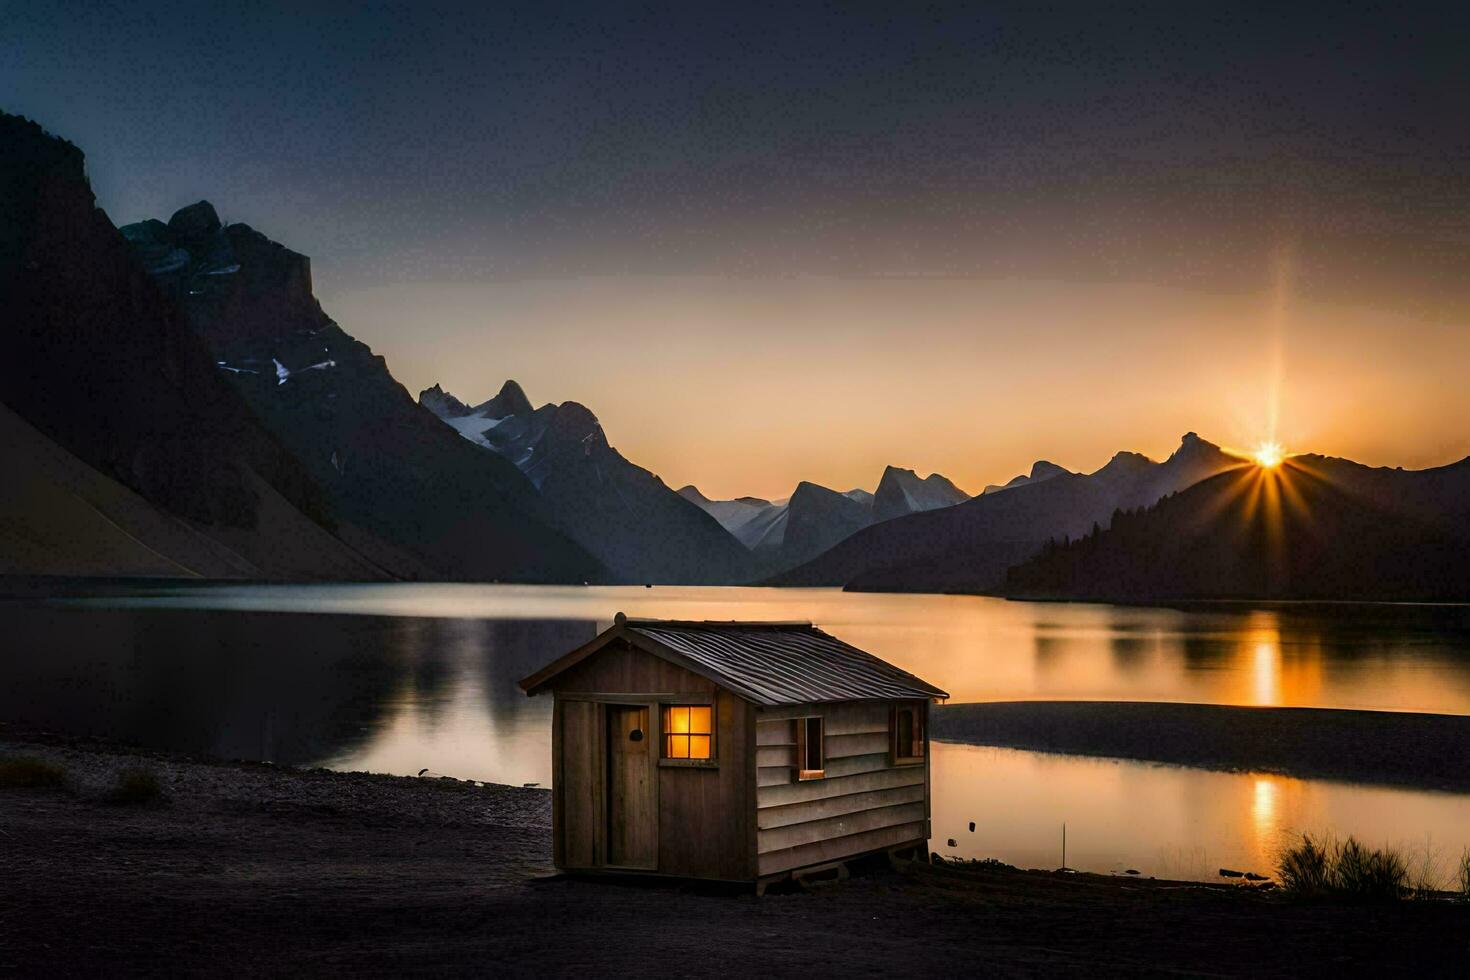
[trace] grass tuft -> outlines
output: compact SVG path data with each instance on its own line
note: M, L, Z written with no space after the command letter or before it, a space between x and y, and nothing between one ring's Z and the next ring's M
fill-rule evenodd
M65 785L65 769L60 765L50 761L28 756L0 756L0 788L50 788Z
M1278 875L1283 889L1290 894L1306 897L1323 895L1328 891L1331 875L1332 853L1334 846L1331 841L1318 842L1308 834L1304 834L1300 843L1283 851L1278 862Z
M1368 902L1399 900L1409 894L1409 871L1404 858L1392 848L1370 849L1351 836L1339 844L1331 839L1315 840L1309 835L1303 835L1300 843L1283 850L1278 863L1278 874L1283 888L1288 894L1305 898L1333 897Z
M110 802L125 805L142 805L161 801L164 797L162 786L156 774L151 769L133 768L119 772L112 791L108 797Z
M1350 836L1338 850L1336 872L1337 891L1349 897L1366 901L1390 901L1402 898L1407 891L1408 875L1406 863L1400 854L1389 848L1370 850Z

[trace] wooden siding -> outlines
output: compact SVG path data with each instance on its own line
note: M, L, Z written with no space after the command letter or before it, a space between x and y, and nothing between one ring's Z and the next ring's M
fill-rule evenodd
M758 872L763 876L842 859L873 850L929 838L929 805L927 752L925 764L893 765L890 735L890 703L851 702L847 703L756 709L756 776ZM825 778L796 782L792 719L816 715L824 719Z
M695 673L624 644L609 646L557 676L550 685L557 699L557 712L568 717L590 710L596 718L605 715L600 702L641 703L650 707L650 750L662 755L660 704L683 699L715 706L715 766L659 765L657 769L657 872L729 880L753 880L757 872L754 810L756 737L753 706ZM554 793L558 867L596 868L605 866L606 804L602 788L606 776L596 767L605 757L603 744L584 736L580 721L576 728L562 727L560 745L554 745ZM595 793L569 787L597 786Z
M806 804L798 803L763 808L758 813L758 826L762 831L900 804L923 803L925 798L924 785L921 779L906 785L850 793L818 799ZM813 785L814 780L800 785Z
M753 818L748 776L753 708L748 702L722 690L715 699L718 768L667 766L659 768L659 872L664 873L745 881L754 877L747 830Z
M923 766L909 765L845 777L793 783L789 778L779 785L765 787L759 790L760 807L762 812L787 805L876 790L926 784Z
M760 854L759 873L764 876L839 860L883 848L926 839L926 830L923 821L881 828L845 837L835 838L785 850Z
M685 693L712 696L717 686L711 681L686 669L621 643L609 645L556 677L549 687L558 694L585 693L596 695L607 694L668 694Z
M557 703L555 712L560 718L558 733L561 750L554 764L554 829L558 847L554 848L557 866L568 868L587 868L599 866L604 860L605 822L604 818L601 713L596 703L574 702Z

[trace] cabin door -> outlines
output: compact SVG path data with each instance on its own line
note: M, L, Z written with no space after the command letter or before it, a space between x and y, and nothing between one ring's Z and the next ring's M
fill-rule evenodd
M611 866L655 870L657 865L657 811L655 797L653 741L649 728L649 708L645 706L610 705L606 707L608 725L607 864Z

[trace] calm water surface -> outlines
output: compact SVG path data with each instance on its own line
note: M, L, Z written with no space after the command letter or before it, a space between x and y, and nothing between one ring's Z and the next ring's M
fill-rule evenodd
M708 619L807 619L948 689L954 701L1033 699L1152 700L1361 708L1470 714L1470 609L1426 606L1214 607L1184 611L1083 605L1015 603L972 597L858 595L831 590L581 588L394 584L354 586L220 586L83 595L61 600L0 602L0 717L190 752L406 774L426 769L453 776L513 783L550 783L550 701L523 697L514 681L605 628L619 609L635 616ZM1059 865L1061 824L1068 823L1068 865L1091 870L1138 869L1148 874L1209 878L1220 865L1267 871L1278 843L1299 830L1327 828L1436 852L1445 860L1470 843L1470 797L957 745L938 745L934 760L936 850L1043 868Z

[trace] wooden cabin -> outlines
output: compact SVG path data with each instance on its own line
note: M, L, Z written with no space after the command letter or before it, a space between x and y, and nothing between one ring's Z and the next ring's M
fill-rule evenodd
M553 694L553 846L555 866L568 871L629 872L756 883L758 890L783 877L842 867L845 861L882 852L929 854L929 704L947 693L806 623L692 622L629 619L619 612L612 627L519 683L528 695Z

